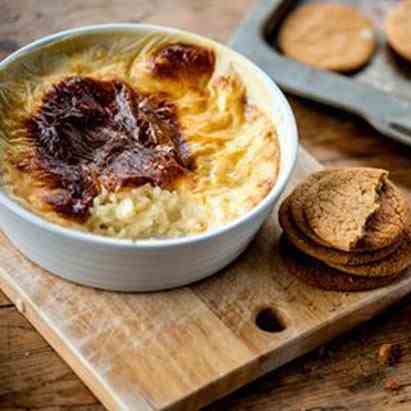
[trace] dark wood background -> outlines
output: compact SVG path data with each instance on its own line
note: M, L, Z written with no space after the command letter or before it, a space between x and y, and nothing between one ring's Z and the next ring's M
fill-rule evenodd
M387 410L400 411L411 410L411 296L380 316L325 346L289 364L209 407L210 410L266 411L270 410L301 411L336 411L355 410L366 411ZM61 30L82 25L118 21L155 23L183 28L225 42L246 13L251 10L257 0L8 0L0 0L0 59L36 38ZM29 410L52 411L62 410L79 411L100 411L104 409L85 386L0 291L0 410L17 411ZM364 165L389 169L393 179L411 194L411 150L388 140L354 117L289 96L298 121L301 143L326 166ZM377 359L378 348L384 343L399 343L403 352L400 361L395 367L381 366ZM397 386L395 390L388 388L394 381Z

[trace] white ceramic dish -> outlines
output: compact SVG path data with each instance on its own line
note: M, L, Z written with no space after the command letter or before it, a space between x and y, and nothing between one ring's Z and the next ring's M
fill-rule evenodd
M251 75L263 92L264 106L272 115L277 127L281 153L281 163L278 179L267 197L252 210L241 218L229 224L201 235L175 239L134 241L113 239L67 229L51 223L35 215L15 202L5 192L0 192L0 227L18 249L30 259L54 274L76 283L99 288L122 291L140 291L157 290L180 286L202 279L216 272L234 260L247 246L272 210L275 203L286 185L296 161L298 146L297 130L294 117L289 105L283 94L270 78L250 61L228 48L199 36L173 29L141 24L107 24L109 25L90 26L58 33L32 43L14 53L0 63L0 71L7 70L8 65L47 45L72 37L99 33L131 31L137 35L158 32L182 36L194 42L208 43L229 57L237 67Z

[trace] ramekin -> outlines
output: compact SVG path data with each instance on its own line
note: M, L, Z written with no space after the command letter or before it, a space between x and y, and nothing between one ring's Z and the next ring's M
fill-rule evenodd
M132 32L138 34L157 32L182 36L195 43L209 44L252 73L253 81L258 82L265 90L264 102L276 124L281 154L281 161L278 179L269 194L253 209L245 215L231 223L198 235L173 239L145 240L134 241L109 238L65 228L49 222L29 211L12 199L4 192L0 192L0 227L15 246L28 258L53 274L76 283L97 288L120 291L154 291L186 285L216 273L240 255L254 237L264 221L272 212L273 208L289 179L296 161L298 149L298 140L296 124L292 111L282 92L266 74L244 57L224 46L200 36L171 28L141 24L107 24L77 28L57 33L34 42L18 50L0 63L0 71L7 70L8 65L17 59L24 58L34 51L56 42L72 37L105 32Z

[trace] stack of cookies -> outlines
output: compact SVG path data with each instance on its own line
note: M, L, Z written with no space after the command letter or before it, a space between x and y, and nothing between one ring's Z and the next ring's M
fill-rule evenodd
M318 288L339 291L359 291L372 289L389 284L396 280L411 263L411 237L410 212L407 200L397 187L388 178L388 172L380 169L364 168L347 168L317 172L301 183L281 205L279 215L280 223L284 231L280 246L285 263L289 271L303 281Z

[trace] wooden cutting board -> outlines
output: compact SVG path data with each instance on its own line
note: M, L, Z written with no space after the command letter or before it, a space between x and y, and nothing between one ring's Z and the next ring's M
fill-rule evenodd
M85 382L109 410L191 410L207 404L308 351L366 320L411 291L411 275L407 275L401 282L377 291L351 294L326 292L310 288L296 281L283 267L276 248L280 232L276 209L246 252L233 264L222 272L209 279L188 287L166 292L142 294L124 294L94 290L75 285L55 277L30 262L11 245L4 235L0 235L0 287L34 326ZM320 168L319 164L302 149L298 164L288 190L307 175ZM263 331L259 326L272 331Z

